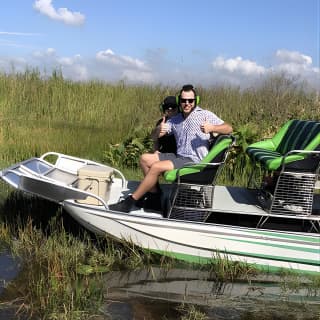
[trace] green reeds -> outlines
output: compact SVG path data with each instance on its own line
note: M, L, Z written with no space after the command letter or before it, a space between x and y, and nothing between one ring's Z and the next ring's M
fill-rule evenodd
M43 79L37 70L27 70L23 73L13 74L0 74L0 165L4 166L17 161L49 151L55 151L100 161L104 160L104 153L109 151L110 145L120 144L137 132L141 137L148 136L156 121L160 115L158 105L166 95L175 94L180 90L176 87L154 86L130 86L122 82L115 84L107 84L99 81L83 82L74 82L64 79L59 72L54 72L50 77ZM223 119L232 124L236 133L241 137L238 143L242 143L253 134L257 139L269 136L290 118L300 118L319 119L319 103L316 93L304 90L303 85L281 74L267 78L262 86L241 91L239 88L227 87L199 88L202 107L213 111Z
M6 241L13 255L19 257L22 262L22 270L18 278L10 285L14 287L7 289L8 293L13 292L20 294L22 299L17 307L17 313L41 318L42 319L87 319L88 315L96 313L103 297L103 284L99 279L99 275L89 278L78 273L78 267L98 251L89 240L82 241L65 232L61 226L55 225L54 229L48 237L39 229L35 228L31 221L24 226L20 225L16 231L16 239L8 242L8 237L1 238L1 242Z
M162 257L137 247L129 242L115 242L111 239L96 238L82 230L77 231L77 236L65 230L61 214L57 213L45 226L37 227L33 221L16 217L16 223L0 223L0 243L21 261L21 271L17 279L12 282L6 290L6 294L2 297L2 301L15 306L18 315L46 319L87 319L99 314L99 308L103 303L105 287L109 285L102 280L103 273L113 270L133 270L148 267L152 268L152 264L163 265Z
M176 308L179 312L181 315L180 320L205 320L209 319L207 315L197 307L193 305L189 304L182 303Z

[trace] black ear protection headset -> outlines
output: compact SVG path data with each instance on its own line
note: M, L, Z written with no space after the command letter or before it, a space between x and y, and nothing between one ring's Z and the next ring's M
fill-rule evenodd
M180 104L181 94L183 91L193 91L194 93L195 101L195 105L198 105L200 102L200 96L197 95L195 88L190 84L186 84L188 85L184 85L181 90L180 89L179 95L176 96L176 101L180 108Z
M165 110L169 108L167 107L173 107L171 108L179 107L176 103L176 101L175 96L169 96L165 98L163 102L159 105L160 111L161 113L165 113Z

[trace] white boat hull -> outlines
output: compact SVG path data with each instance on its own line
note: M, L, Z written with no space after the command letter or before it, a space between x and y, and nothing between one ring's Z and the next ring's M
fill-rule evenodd
M303 271L320 272L320 235L315 235L259 229L200 223L188 221L180 221L161 218L155 214L144 213L141 215L138 210L135 214L125 214L108 212L98 208L89 208L71 201L65 201L64 206L67 212L86 228L102 236L108 235L120 240L125 240L133 243L143 248L191 262L204 263L218 257L230 260L251 263L262 269L272 271L279 268L285 268Z

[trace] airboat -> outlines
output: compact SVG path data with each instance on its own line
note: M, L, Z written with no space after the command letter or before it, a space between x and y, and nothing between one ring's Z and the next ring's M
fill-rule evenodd
M109 236L121 241L125 240L147 250L189 262L203 264L219 258L240 263L251 264L258 268L271 272L286 269L302 272L320 273L320 188L319 177L320 155L320 123L315 121L297 120L289 120L272 138L254 143L247 148L246 152L253 164L248 186L242 187L218 185L216 181L235 143L234 137L230 135L217 137L207 156L199 163L187 165L183 168L165 173L164 178L166 182L161 184L162 194L162 210L154 210L138 207L128 213L113 211L108 207L134 191L140 181L128 181L120 170L104 164L93 161L55 152L48 152L39 157L34 157L15 164L1 171L2 180L19 190L61 204L64 208L76 221L89 230L100 236Z

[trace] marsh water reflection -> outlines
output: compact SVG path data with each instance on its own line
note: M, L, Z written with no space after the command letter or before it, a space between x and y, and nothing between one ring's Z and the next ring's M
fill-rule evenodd
M190 270L172 269L165 271L159 268L151 268L147 270L143 270L132 272L110 272L104 278L107 288L106 292L107 302L104 309L106 314L117 316L121 315L120 319L174 319L174 312L178 306L189 304L199 306L209 319L307 319L319 319L320 309L319 293L306 288L309 280L305 279L305 287L290 286L290 279L285 279L272 275L265 275L249 280L239 280L232 283L218 281L211 278L210 273L197 270ZM261 317L256 317L258 312Z
M215 320L244 319L292 319L311 319L320 320L320 291L308 286L310 280L299 278L303 285L293 286L291 282L295 280L272 275L260 275L253 279L242 279L232 282L222 282L215 280L209 272L198 270L174 269L166 269L158 267L150 267L146 269L129 272L125 271L109 272L104 275L102 279L105 286L104 303L100 310L102 315L101 319L124 320L168 320L181 319L181 308L188 306L195 306L206 318L184 318L188 319L211 319ZM19 275L20 267L19 261L13 258L9 252L4 250L0 256L0 292L2 297L8 283ZM15 319L15 311L9 308L0 308L0 319Z
M10 281L16 278L20 270L20 265L19 261L12 256L10 252L5 249L4 249L0 251L0 294L3 292L7 285Z
M10 252L2 247L0 243L0 246L0 260L0 296L2 296L9 283L17 277L19 273L21 268L20 261L16 258L14 258ZM7 305L5 305L0 307L0 319L6 319L6 320L15 318L15 309Z

